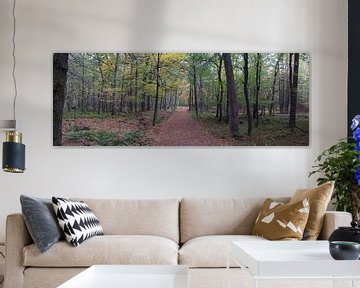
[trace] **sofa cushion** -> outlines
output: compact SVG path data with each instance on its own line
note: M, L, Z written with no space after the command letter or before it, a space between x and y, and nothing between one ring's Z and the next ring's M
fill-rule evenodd
M43 199L21 195L20 200L23 216L27 227L30 234L34 242L38 247L41 252L45 252L53 245L60 240L64 238L64 234L58 223L53 207L51 199Z
M305 227L309 216L309 203L308 198L295 203L288 203L286 204L267 198L264 203L260 211L252 232L253 235L262 236L270 240L301 240L303 236Z
M203 199L185 198L181 200L180 213L181 244L189 240L196 237L208 235L246 235L251 234L252 229L264 200L263 198L259 199ZM276 199L283 202L288 201L288 198Z
M309 199L310 207L310 211L308 221L306 225L305 230L307 236L305 240L315 240L319 237L323 224L324 216L328 205L331 199L334 187L334 181L330 181L323 184L314 188L306 189L298 189L290 200L290 203L294 203L302 200L306 198Z
M269 241L264 238L259 236L245 235L216 235L212 236L203 236L192 239L185 243L179 251L179 264L184 265L188 265L191 267L202 268L211 267L218 268L222 267L226 267L227 263L227 258L230 247L232 241ZM240 267L235 262L231 260L229 265L232 267Z
M179 241L179 199L142 199L138 200L110 199L97 199L75 198L73 200L84 201L98 218L102 226L105 235L150 235L166 237L177 242Z
M23 254L23 261L25 266L48 267L86 267L97 264L167 264L176 265L178 258L178 244L167 238L156 236L128 235L106 235L92 237L76 248L67 242L63 241L57 243L49 250L41 254L34 244L24 247Z
M65 235L65 239L74 246L78 246L88 239L95 236L103 235L103 230L98 219L96 217L90 208L84 202L72 201L64 198L56 197L52 197L53 206L60 226L63 230Z

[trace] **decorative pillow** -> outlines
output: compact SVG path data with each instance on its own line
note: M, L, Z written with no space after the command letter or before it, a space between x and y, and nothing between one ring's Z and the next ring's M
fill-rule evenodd
M303 235L305 226L307 222L309 214L309 203L307 199L291 204L287 204L276 202L269 198L265 200L265 201L260 211L252 232L253 235L262 236L270 240L284 240L288 239L295 240L301 240Z
M26 195L20 195L20 201L22 209L22 213L27 227L30 234L34 242L42 253L46 251L53 245L60 240L64 238L64 234L59 225L55 214L52 205L51 199L43 199L25 196Z
M94 236L103 235L103 230L101 226L99 221L93 213L91 209L83 202L76 202L63 198L59 198L53 197L52 200L54 209L60 226L63 230L67 241L75 246L78 246L86 240Z
M317 187L310 189L297 189L293 197L291 198L289 203L294 203L300 201L304 199L309 199L310 211L308 221L305 230L304 236L307 234L308 236L306 239L305 236L303 240L316 240L320 233L322 228L325 212L330 201L334 187L334 182L332 181L323 184Z

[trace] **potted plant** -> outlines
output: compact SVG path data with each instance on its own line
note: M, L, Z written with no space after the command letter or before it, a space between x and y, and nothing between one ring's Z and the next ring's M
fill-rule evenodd
M333 202L337 211L347 211L353 214L353 219L359 223L360 217L360 115L356 115L352 121L351 129L353 130L353 139L356 141L345 141L348 139L343 139L338 143L325 150L317 157L316 161L317 165L313 166L313 170L309 173L309 177L314 174L320 173L320 176L316 180L319 185L329 181L335 181L334 192L332 196Z

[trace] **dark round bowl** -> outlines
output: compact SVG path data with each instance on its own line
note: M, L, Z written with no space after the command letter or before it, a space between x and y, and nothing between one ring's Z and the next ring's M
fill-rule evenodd
M329 246L329 250L332 257L336 260L358 260L360 256L360 244L356 242L342 241L331 241Z

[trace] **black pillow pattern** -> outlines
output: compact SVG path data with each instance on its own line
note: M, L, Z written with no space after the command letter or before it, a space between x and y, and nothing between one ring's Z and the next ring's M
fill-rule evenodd
M34 242L42 253L46 251L58 241L64 238L64 234L58 223L57 219L54 212L52 203L51 199L44 199L32 197L21 195L20 200L22 211L23 216L27 227L30 234Z
M83 202L75 202L65 198L53 197L52 199L54 210L60 226L63 230L65 235L66 240L74 246L78 246L86 240L94 236L100 235L104 235L103 230L101 226L99 221L87 204Z

